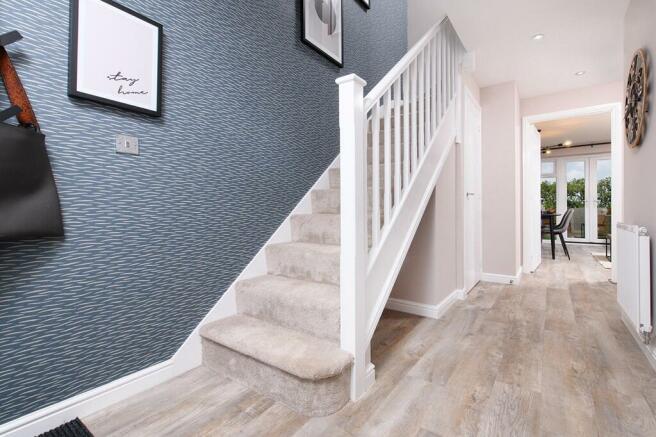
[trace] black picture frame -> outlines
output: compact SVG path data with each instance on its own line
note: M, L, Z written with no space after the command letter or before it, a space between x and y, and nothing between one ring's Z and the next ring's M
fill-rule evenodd
M163 53L163 25L112 0L96 0L107 4L144 22L157 28L157 60L156 109L152 110L147 108L141 107L79 91L78 86L78 52L79 30L79 0L70 0L69 51L68 76L68 96L92 101L117 108L148 115L155 117L160 117L162 113Z
M305 4L306 0L300 0L301 4L301 22L302 42L310 47L334 64L340 68L344 68L344 29L343 0L340 0L341 35L341 42L340 40L341 48L341 60L335 58L307 38L307 32L305 20Z

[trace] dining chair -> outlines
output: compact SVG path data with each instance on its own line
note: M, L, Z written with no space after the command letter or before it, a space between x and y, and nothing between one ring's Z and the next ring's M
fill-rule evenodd
M554 235L558 235L562 245L563 249L569 260L571 260L565 240L563 235L567 230L571 221L574 210L573 208L569 208L563 216L560 222L554 229Z

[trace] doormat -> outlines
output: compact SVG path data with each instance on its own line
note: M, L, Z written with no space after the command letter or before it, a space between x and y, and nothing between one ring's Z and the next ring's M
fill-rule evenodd
M599 262L603 268L607 269L611 269L612 267L612 263L606 258L605 253L597 253L591 252L592 257Z
M88 429L82 422L79 418L75 419L47 432L41 434L37 437L94 437L92 433Z

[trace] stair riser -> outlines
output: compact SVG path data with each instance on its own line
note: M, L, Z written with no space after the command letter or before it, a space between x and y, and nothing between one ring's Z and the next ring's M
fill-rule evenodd
M340 214L340 195L339 190L334 189L332 190L319 190L312 192L312 211L316 214ZM381 182L379 193L379 204L381 209L383 208L384 198L384 184ZM370 187L367 194L368 211L370 214L372 207L372 191ZM391 197L393 203L393 190L392 188Z
M268 272L270 274L305 280L339 285L340 268L339 259L339 251L335 255L321 254L312 251L296 250L274 246L268 246L266 249L266 256Z
M292 240L295 241L334 245L340 245L340 215L306 215L304 216L291 216Z
M312 212L319 214L340 214L340 193L336 190L316 190L311 192L311 198Z
M333 305L334 309L319 302L314 305L304 305L285 296L281 296L241 284L238 282L236 286L236 298L238 312L271 322L292 329L298 330L317 337L337 342L340 338L340 313L338 305Z
M367 154L367 163L370 167L373 161L373 154L372 154L370 149L368 149ZM379 154L378 159L379 163L384 164L385 157L383 151L381 150ZM393 149L392 149L390 157L390 162L392 163L392 167L394 166L395 158Z
M301 379L279 369L272 367L252 358L234 351L211 341L202 339L203 355L203 364L217 373L236 379L257 392L264 394L286 405L294 411L307 416L323 416L331 414L342 408L349 400L350 370L345 371L338 376L315 381Z
M341 184L341 176L339 168L334 168L329 170L329 178L330 188L340 188ZM367 174L367 181L368 187L371 187L373 178L372 167L368 165ZM379 181L381 188L384 183L384 164L380 165ZM393 185L395 178L395 167L392 165L390 170L391 174L391 180ZM401 168L401 173L403 170Z

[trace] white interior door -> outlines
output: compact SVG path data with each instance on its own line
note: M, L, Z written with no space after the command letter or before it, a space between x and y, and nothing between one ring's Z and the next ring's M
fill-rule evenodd
M523 200L525 205L523 221L523 225L525 230L524 234L523 249L523 269L528 272L534 272L541 263L541 212L542 208L541 201L541 179L542 175L541 164L541 139L540 134L534 125L529 125L525 133L524 164L523 169L524 187Z
M465 125L463 154L464 162L464 190L465 194L464 211L464 288L467 293L481 280L482 264L482 234L481 211L481 148L482 144L481 129L481 109L479 105L470 93L466 93L465 104Z

